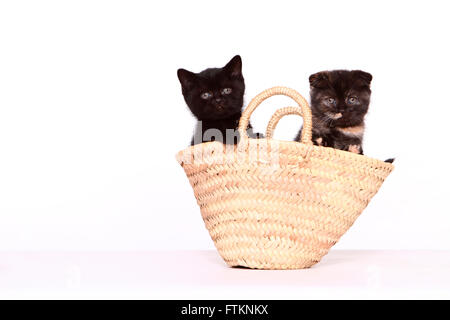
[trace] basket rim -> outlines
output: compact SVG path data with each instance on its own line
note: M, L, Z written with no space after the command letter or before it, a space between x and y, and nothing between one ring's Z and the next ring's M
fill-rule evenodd
M386 161L363 155L354 153L347 151L337 149L330 147L319 146L313 145L309 145L296 141L289 141L270 138L257 138L259 139L251 138L245 139L250 143L255 143L275 141L283 145L291 146L295 144L299 144L304 147L307 148L315 149L321 152L325 152L329 154L332 154L341 158L346 158L354 161L363 162L372 162L378 166L382 166L391 171L396 167L392 163L384 162ZM221 142L215 141L209 142L204 142L200 144L193 145L179 151L176 154L177 161L181 164L182 162L180 159L183 154L187 152L193 153L191 152L196 149L201 149L207 146L215 144L215 145L220 144L225 147L226 145Z

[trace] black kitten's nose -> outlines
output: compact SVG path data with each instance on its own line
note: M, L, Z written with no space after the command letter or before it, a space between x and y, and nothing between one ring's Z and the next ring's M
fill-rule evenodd
M215 98L216 103L217 102L221 102L223 100L220 98Z

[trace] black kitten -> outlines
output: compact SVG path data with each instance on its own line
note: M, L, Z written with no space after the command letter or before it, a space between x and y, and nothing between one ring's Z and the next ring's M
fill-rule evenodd
M194 73L180 68L177 73L182 87L182 92L185 100L189 108L195 117L199 120L193 137L191 141L191 145L215 140L232 144L237 142L238 138L237 131L227 130L228 129L236 130L241 116L241 111L243 104L243 99L245 88L245 84L242 72L242 64L241 57L238 55L231 59L223 68L209 68L199 73ZM227 139L227 131L229 135L232 131L232 136Z
M315 145L329 147L361 154L363 154L362 142L364 131L364 119L369 107L371 93L370 86L372 78L371 74L358 70L353 71L341 70L325 71L314 74L309 77L311 102L311 108L313 119L313 141ZM300 131L295 140L300 141Z

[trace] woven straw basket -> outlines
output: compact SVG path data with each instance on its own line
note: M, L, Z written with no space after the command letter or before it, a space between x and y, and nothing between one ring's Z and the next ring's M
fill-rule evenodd
M274 87L263 92L253 99L243 113L239 123L240 142L236 145L226 145L219 142L211 142L195 145L179 152L176 156L191 184L205 224L218 251L228 265L262 269L296 269L310 267L319 261L350 227L379 189L385 179L393 169L393 165L361 155L325 147L315 146L312 142L312 120L311 111L305 99L294 90L283 87ZM273 95L285 95L291 97L299 106L279 109L272 117L267 128L265 139L250 139L246 132L250 116L260 103ZM300 142L272 140L272 133L280 118L289 114L297 114L303 116L303 128Z

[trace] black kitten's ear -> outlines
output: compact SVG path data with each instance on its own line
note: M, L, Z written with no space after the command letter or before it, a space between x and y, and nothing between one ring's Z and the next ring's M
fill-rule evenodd
M240 56L238 55L236 55L230 60L224 68L224 69L228 70L229 74L234 77L235 76L241 76L242 74L242 61Z
M367 85L371 85L370 84L372 80L372 75L369 73L360 70L356 70L354 71L353 71L357 76L360 79Z
M196 76L195 75L195 74L191 72L184 69L178 69L177 74L180 82L184 90L185 89L190 89L194 85Z
M319 73L311 74L309 78L310 86L316 88L323 88L327 86L328 81L328 77L326 72L317 72Z

